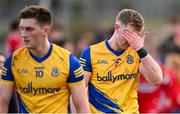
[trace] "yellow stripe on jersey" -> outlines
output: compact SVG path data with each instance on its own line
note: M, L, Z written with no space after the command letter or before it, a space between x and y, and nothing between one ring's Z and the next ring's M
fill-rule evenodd
M2 72L6 74L8 72L2 69Z
M2 68L2 72L7 73L7 70L3 69Z
M91 76L92 73L87 71L84 71L84 74L87 76Z
M86 62L86 60L82 58L80 58L81 61Z
M77 78L83 75L85 73L83 71L77 75L74 76Z
M80 60L78 61L82 64L86 64L86 62Z
M83 62L79 61L81 65L82 66L86 66L86 63L81 63Z
M79 77L83 75L84 73L83 68L82 70L82 66L78 68L78 69L74 71L75 77Z
M105 104L102 105L116 112L121 113L122 113L122 111L118 109L114 108L111 107Z
M4 76L8 75L6 73L2 72L2 75Z
M8 71L7 70L7 68L3 67L2 66L2 70Z
M105 104L103 104L97 100L96 101L98 102L103 105L103 106L108 108L116 112L123 112L119 110L111 107Z
M72 87L73 86L78 86L84 84L82 83L86 83L84 82L85 80L84 79L80 81L75 83L68 83L68 85Z
M85 67L83 66L87 66L86 65L80 63L81 65L81 66Z
M74 71L74 74L79 74L82 70L82 66L79 67L79 68Z
M82 66L85 66L86 64L86 60L82 58L80 58L79 61Z
M7 73L7 71L4 71L2 68L2 75L6 75Z
M2 75L4 75L4 77L7 73L7 69L4 67L2 67Z
M2 80L1 79L0 84L9 85L13 85L14 83L14 81L10 81Z

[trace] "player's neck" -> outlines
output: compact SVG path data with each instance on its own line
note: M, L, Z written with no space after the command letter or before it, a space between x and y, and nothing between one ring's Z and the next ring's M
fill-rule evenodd
M30 52L35 56L40 58L45 56L48 52L50 47L50 44L48 40L44 41L43 43L39 44L39 46L38 47L34 49L30 49Z
M108 42L112 49L114 49L116 51L121 51L123 49L121 48L120 48L116 40L114 34L109 40Z

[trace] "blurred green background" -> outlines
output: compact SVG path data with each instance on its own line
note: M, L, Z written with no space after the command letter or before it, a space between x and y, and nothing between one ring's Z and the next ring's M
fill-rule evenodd
M121 9L126 8L130 8L134 9L138 11L145 17L146 27L151 31L155 32L161 28L163 24L167 23L171 17L177 15L177 17L180 13L180 1L178 0L1 0L0 3L0 31L1 41L3 40L4 36L4 35L8 30L8 26L10 21L13 19L18 17L18 13L21 9L27 5L38 4L46 5L45 6L50 8L50 9L53 13L55 22L59 22L63 25L65 32L69 37L73 37L73 35L78 33L74 33L74 32L78 32L78 30L84 30L80 32L82 32L86 30L99 29L107 29L106 27L112 26L114 22L116 16Z

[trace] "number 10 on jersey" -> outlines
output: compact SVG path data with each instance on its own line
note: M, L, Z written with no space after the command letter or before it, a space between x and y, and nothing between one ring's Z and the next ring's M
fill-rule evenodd
M43 77L43 73L44 75L43 70L36 70L36 78L40 78Z

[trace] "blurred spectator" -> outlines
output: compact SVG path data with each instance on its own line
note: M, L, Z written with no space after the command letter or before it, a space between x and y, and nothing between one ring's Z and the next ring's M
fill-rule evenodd
M73 53L75 53L75 46L74 42L70 41L68 41L64 44L64 48L68 50Z
M176 79L175 78L177 74L174 73L172 67L170 68L161 64L161 70L162 68L164 80L162 85L157 86L149 85L142 75L140 77L140 83L139 87L138 94L139 107L140 113L151 113L170 112L178 112L177 110L177 106L178 106L175 99L174 99L177 95L176 96L177 91L180 91L180 90L177 89L180 88L180 85L178 88ZM162 46L161 44L161 51L159 51L157 50L158 42L156 42L158 36L154 35L152 36L151 36L145 40L145 46L152 55L159 63L163 63L165 62L165 57L170 53L173 51L178 52L178 48L177 48L174 40L172 39L176 38L173 36L173 37L166 40L166 44L165 42ZM171 57L168 57L168 60L172 60L174 59L172 55ZM162 58L159 57L160 54ZM174 36L174 32L171 33L172 34L173 33ZM161 60L163 57L163 61ZM170 64L170 62L167 63Z
M83 34L82 35L78 41L77 44L77 50L78 50L77 54L78 52L77 56L79 56L79 55L82 51L83 50L87 47L91 45L94 41L94 37L95 37L93 33L91 32L87 32Z
M65 37L63 29L61 25L62 24L56 23L58 24L54 24L54 25L51 32L49 37L49 41L54 43L56 43L54 44L59 43L59 41L61 41L65 39Z
M5 55L6 57L11 54L17 49L23 46L23 42L21 36L20 37L19 24L19 20L13 20L10 25L10 30L5 40Z
M169 54L168 55L165 62L166 64L166 65L171 73L175 75L172 75L173 82L171 86L173 86L169 89L167 90L170 92L168 92L172 102L171 111L172 112L180 112L180 53L173 52Z
M161 64L161 68L163 72L164 80L163 84L161 85L151 85L145 80L143 75L141 73L140 79L140 83L138 91L138 97L139 107L140 113L152 113L169 112L172 105L172 102L170 98L169 97L169 91L172 87L172 82L173 84L171 77L172 74L169 73L165 67Z
M170 21L169 32L168 31L168 36L164 42L160 45L158 49L161 55L160 56L163 63L165 62L165 59L167 55L171 52L175 52L180 53L180 25L177 20L177 17L174 16Z
M17 49L23 46L23 42L20 34L19 27L19 20L13 20L10 25L10 30L5 40L5 57L9 56L11 54ZM9 106L9 111L7 112L12 113L17 113L17 109L16 100L15 91L14 94L12 96Z
M76 47L74 42L66 39L61 39L63 40L56 41L56 44L59 46L64 48L73 53L75 53L75 49Z
M155 60L159 62L160 64L161 62L159 55L160 57L160 55L158 51L157 52L157 47L158 47L160 42L158 42L159 39L157 38L159 38L157 34L152 34L148 35L148 36L145 41L144 45L145 47L152 56L154 59L155 57Z
M97 30L93 33L95 33L95 37L93 42L92 43L94 44L99 43L104 40L109 38L113 35L114 31L114 28L113 27L109 27L108 30L102 30L104 29L98 30Z

